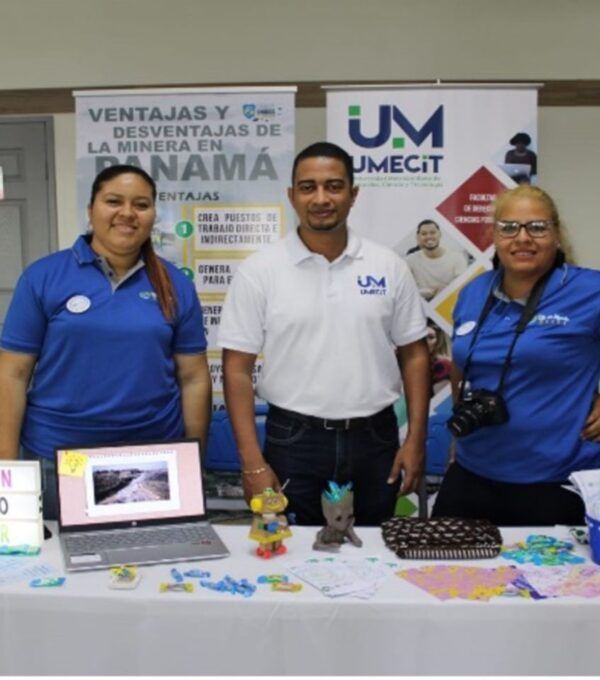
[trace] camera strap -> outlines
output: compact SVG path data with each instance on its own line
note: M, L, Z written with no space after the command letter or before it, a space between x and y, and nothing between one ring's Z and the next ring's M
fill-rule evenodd
M498 386L495 391L501 394L507 373L510 367L512 355L517 341L533 317L548 282L555 268L552 268L536 281L524 307L503 365ZM463 398L465 385L467 381L467 374L470 367L475 344L481 328L497 299L494 293L496 287L492 286L478 320L468 351L464 366L459 395L459 399Z

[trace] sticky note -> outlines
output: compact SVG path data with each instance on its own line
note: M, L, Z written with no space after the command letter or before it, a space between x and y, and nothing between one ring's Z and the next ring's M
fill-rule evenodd
M61 457L58 473L61 475L83 477L88 458L87 455L74 451L65 451Z

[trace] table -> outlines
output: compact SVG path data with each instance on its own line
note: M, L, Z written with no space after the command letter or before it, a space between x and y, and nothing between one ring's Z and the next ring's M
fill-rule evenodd
M600 667L597 648L600 625L600 599L566 598L534 602L518 598L496 598L488 603L457 600L442 602L392 574L371 600L328 599L306 584L301 593L277 593L262 585L252 598L200 589L191 594L158 592L159 582L169 580L170 564L141 568L142 580L136 591L109 590L107 571L68 574L63 588L34 590L21 583L0 588L0 674L160 675L315 675L490 674L595 675ZM235 578L255 579L260 574L281 573L287 563L310 557L315 528L295 527L288 554L266 561L253 556L254 544L247 539L248 526L216 526L232 554L229 559L187 564L208 569L215 580L227 574ZM390 557L377 529L357 529L365 547L343 546L344 556L380 555ZM502 530L505 542L511 542L531 533L547 533L566 538L566 529ZM54 536L45 545L39 560L62 568L58 540ZM483 567L508 563L504 559L471 561ZM580 546L579 551L589 557L589 549ZM405 561L407 567L425 563Z

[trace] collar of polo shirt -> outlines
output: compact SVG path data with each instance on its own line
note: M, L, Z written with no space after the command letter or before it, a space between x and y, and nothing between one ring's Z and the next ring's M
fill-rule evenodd
M303 261L318 254L308 249L298 234L298 230L294 230L293 234L286 241L286 245L289 253L294 264L298 264ZM345 248L343 252L336 261L338 261L345 257L350 257L354 259L358 259L363 257L361 238L355 234L348 228L348 240Z

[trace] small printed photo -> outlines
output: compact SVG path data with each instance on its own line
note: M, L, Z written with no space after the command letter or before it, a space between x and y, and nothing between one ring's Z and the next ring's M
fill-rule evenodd
M465 271L474 258L454 239L441 229L438 222L432 219L426 218L417 224L412 232L403 237L393 248L395 252L405 259L415 280L421 296L427 301L431 300L442 290Z
M160 461L118 464L112 464L108 466L94 466L92 470L94 505L107 505L146 502L151 501L169 501L171 496L170 492L168 462L164 459Z
M450 338L432 319L427 318L427 334L426 339L430 357L431 381L431 397L450 386L451 344Z
M537 154L530 147L532 143L531 136L526 132L520 131L515 134L507 141L511 148L506 151L504 157L504 163L501 163L499 167L517 184L533 184L537 174Z

